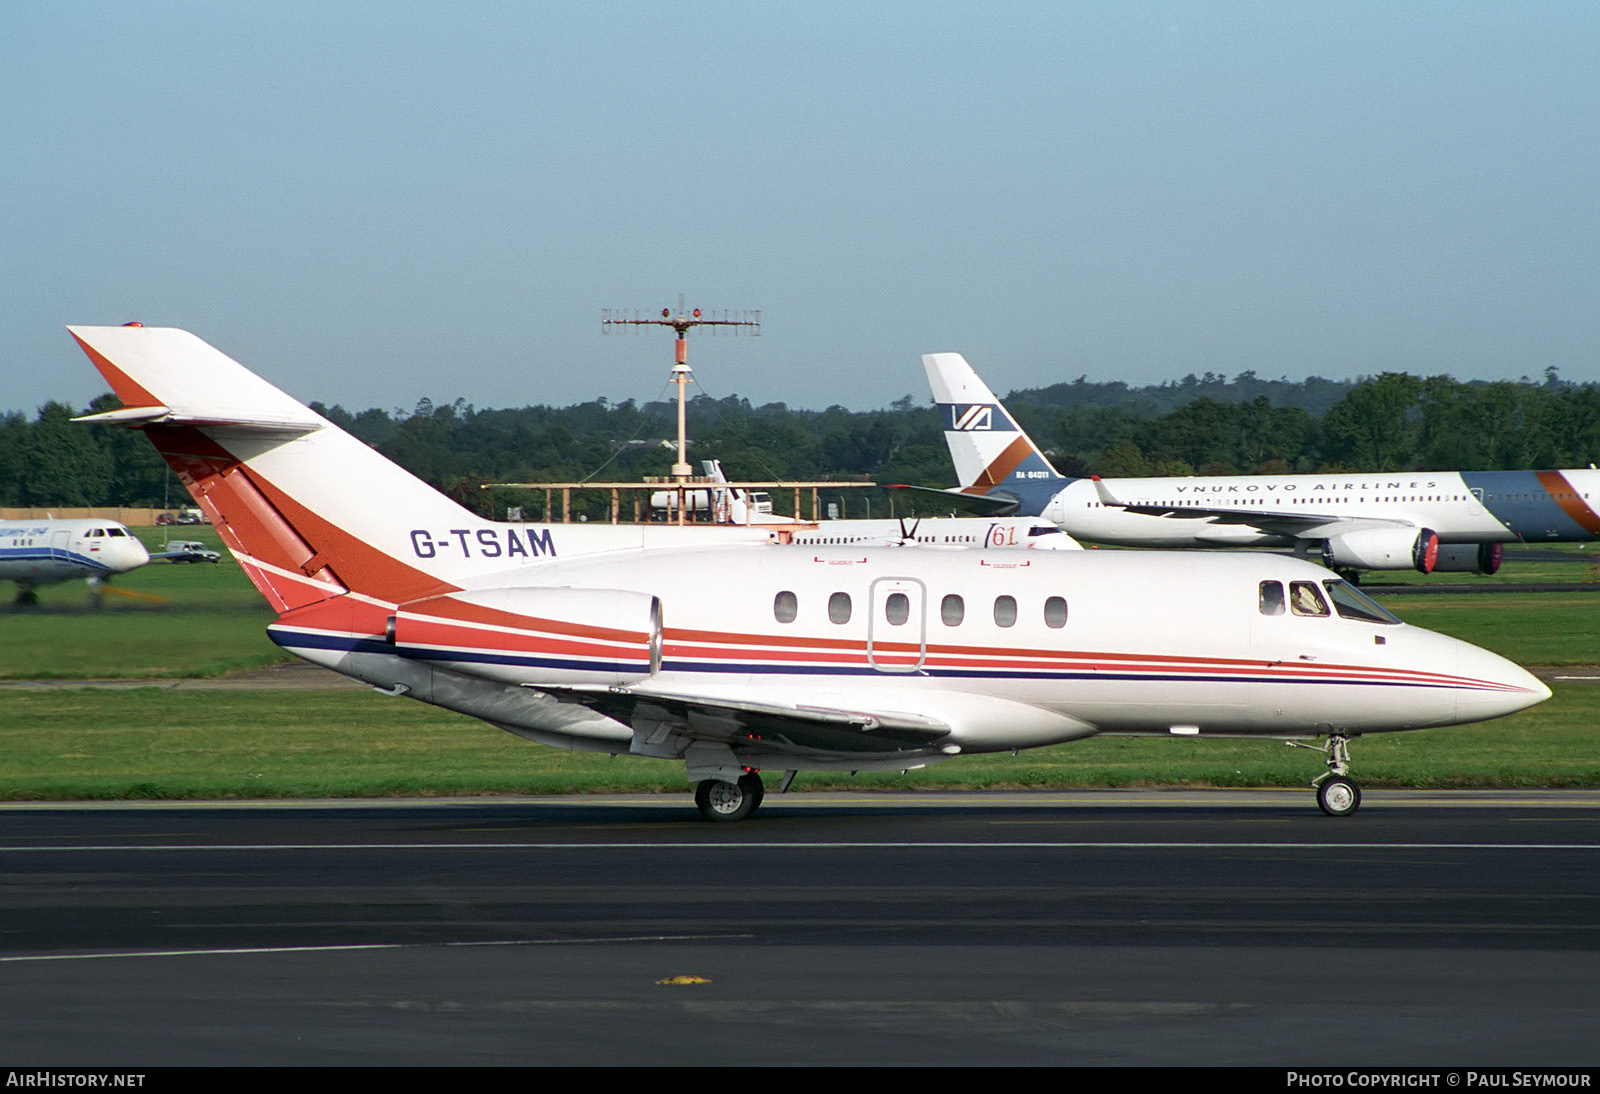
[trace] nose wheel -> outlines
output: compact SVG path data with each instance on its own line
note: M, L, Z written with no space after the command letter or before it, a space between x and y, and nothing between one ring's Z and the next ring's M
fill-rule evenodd
M736 782L714 779L701 781L696 785L695 801L705 819L715 821L736 821L744 819L754 813L764 799L764 786L758 773L752 771L741 775Z
M1361 801L1361 792L1358 784L1349 775L1350 761L1347 736L1340 734L1331 734L1325 745L1313 745L1291 740L1286 743L1293 747L1311 748L1324 753L1329 770L1318 777L1313 783L1319 808L1327 815L1335 817L1349 816L1359 808Z
M1359 786L1352 780L1342 775L1328 774L1315 789L1319 807L1328 815L1337 817L1346 816L1354 812L1360 806L1361 796Z

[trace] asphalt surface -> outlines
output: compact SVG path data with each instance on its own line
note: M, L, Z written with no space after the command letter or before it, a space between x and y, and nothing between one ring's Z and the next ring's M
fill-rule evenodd
M1373 790L1353 818L1324 818L1307 792L1225 791L770 795L757 818L730 826L698 821L687 795L433 802L0 806L0 1052L16 1065L311 1064L1146 1064L1588 1066L1600 1060L1600 792L1422 792Z

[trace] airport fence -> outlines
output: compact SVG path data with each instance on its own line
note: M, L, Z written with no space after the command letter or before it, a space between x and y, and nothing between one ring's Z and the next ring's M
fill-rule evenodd
M102 518L112 520L131 527L156 525L158 515L167 511L159 508L110 506L90 507L68 507L36 506L32 507L0 507L0 520L11 521L22 521L38 519L61 519Z

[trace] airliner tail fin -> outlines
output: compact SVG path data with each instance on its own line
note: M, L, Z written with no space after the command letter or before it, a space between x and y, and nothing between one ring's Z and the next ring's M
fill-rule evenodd
M941 414L945 436L963 493L986 495L998 491L1028 495L1037 493L1039 484L1059 485L1065 482L1030 438L1024 433L960 353L934 353L922 357L932 393Z

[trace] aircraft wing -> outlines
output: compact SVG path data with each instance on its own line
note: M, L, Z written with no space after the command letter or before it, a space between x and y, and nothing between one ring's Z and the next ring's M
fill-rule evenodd
M888 484L887 489L900 490L921 494L935 495L951 506L984 516L1009 516L1017 514L1021 506L1021 499L1016 495L1002 490L987 494L968 493L958 488L943 489L915 486L907 484Z
M766 753L774 756L819 754L875 756L904 751L923 752L951 733L950 725L916 713L855 710L824 706L774 703L741 697L715 696L643 686L627 687L540 687L536 690L588 707L647 734L654 725L664 725L698 739L726 742L742 753Z
M1103 480L1093 479L1100 503L1134 514L1184 519L1208 519L1213 525L1251 527L1265 534L1300 539L1318 539L1370 528L1409 528L1415 526L1412 522L1398 519L1323 513L1285 509L1247 508L1223 506L1152 503L1119 500Z

